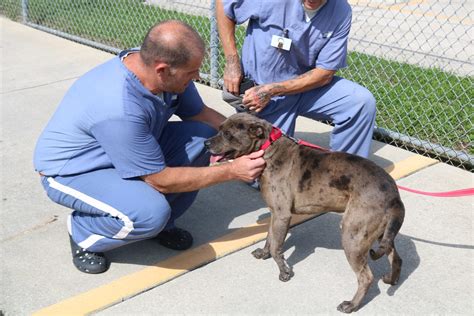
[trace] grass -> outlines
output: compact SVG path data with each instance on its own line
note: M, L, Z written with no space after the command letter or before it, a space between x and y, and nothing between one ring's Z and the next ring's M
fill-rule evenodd
M473 82L472 77L462 77L447 73L437 69L425 69L412 65L384 60L373 56L352 52L349 56L349 67L340 71L340 75L346 78L362 84L376 96L378 113L376 122L377 126L409 135L461 151L474 153L472 146L474 135L473 125L474 115L473 103L474 97Z
M377 126L432 142L457 150L473 154L474 131L472 125L474 113L473 104L474 95L472 77L462 77L447 73L437 69L425 69L412 65L390 61L356 52L351 52L349 56L349 67L340 71L339 75L364 85L376 96L378 109ZM117 48L126 48L139 46L143 36L150 27L157 22L171 18L185 21L197 30L208 44L210 40L210 22L208 18L161 9L155 6L149 6L138 0L29 0L29 21ZM21 14L21 0L2 0L0 4L0 14L19 21ZM210 61L207 57L202 66L202 73L210 73ZM243 41L244 29L238 28L239 45ZM223 59L221 51L219 58L220 68L218 72L222 76Z

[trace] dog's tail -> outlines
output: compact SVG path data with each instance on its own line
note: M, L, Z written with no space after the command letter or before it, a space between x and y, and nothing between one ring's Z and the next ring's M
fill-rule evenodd
M388 255L394 247L394 240L400 229L404 219L405 210L404 205L399 197L393 199L390 203L386 213L390 213L390 217L386 226L385 230L379 243L379 248L376 250L371 249L369 253L372 260L376 260L386 254Z

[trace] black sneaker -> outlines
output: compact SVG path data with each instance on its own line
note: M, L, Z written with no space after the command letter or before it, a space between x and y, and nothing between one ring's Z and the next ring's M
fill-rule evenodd
M184 250L188 249L192 246L193 242L193 238L191 234L187 231L183 229L176 227L168 230L164 230L159 233L155 239L157 239L159 243L165 247L175 250Z
M97 274L102 273L108 270L110 264L108 260L102 252L90 252L76 244L73 240L71 236L69 236L70 240L73 263L76 268L80 271L86 273L93 274Z

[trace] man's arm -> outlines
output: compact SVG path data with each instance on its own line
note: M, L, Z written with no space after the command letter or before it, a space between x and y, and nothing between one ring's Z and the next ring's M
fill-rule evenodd
M292 79L277 83L273 83L257 86L246 91L243 100L243 104L252 111L259 112L263 110L273 96L286 95L304 92L319 87L323 86L331 82L336 71L317 68L311 70L293 79Z
M239 87L242 77L242 71L241 67L235 39L235 21L226 16L222 2L222 0L216 0L216 12L217 24L221 42L225 57L226 62L224 72L224 85L227 91L235 95L239 95Z
M188 119L203 122L211 126L217 130L222 122L226 119L226 117L211 108L210 108L205 105L204 104L202 111L198 114Z
M249 182L258 177L265 167L265 163L262 157L264 152L260 151L246 156L240 157L231 162L215 166L207 167L168 167L157 173L141 177L146 183L163 193L188 192L198 190L216 184L232 180L240 180ZM205 123L218 130L220 124L226 119L223 115L216 111L204 105L200 113L188 119Z
M260 175L265 166L265 162L262 157L265 151L261 150L238 158L231 162L209 167L168 167L157 173L141 177L144 181L157 190L164 194L182 192L189 192L197 190L216 184L232 180L240 180L250 182Z

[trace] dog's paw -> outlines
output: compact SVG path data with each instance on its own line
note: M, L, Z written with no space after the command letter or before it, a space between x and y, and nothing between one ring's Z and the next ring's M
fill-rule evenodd
M291 270L290 272L280 272L279 276L279 280L283 282L286 282L290 280L294 274Z
M397 285L398 283L398 279L393 280L392 277L391 273L384 275L382 279L384 283L391 285Z
M350 301L343 301L337 308L338 311L345 313L350 313L356 310L358 308Z
M259 248L252 252L252 255L257 259L267 259L271 257L269 253L270 252L265 252L263 249Z

